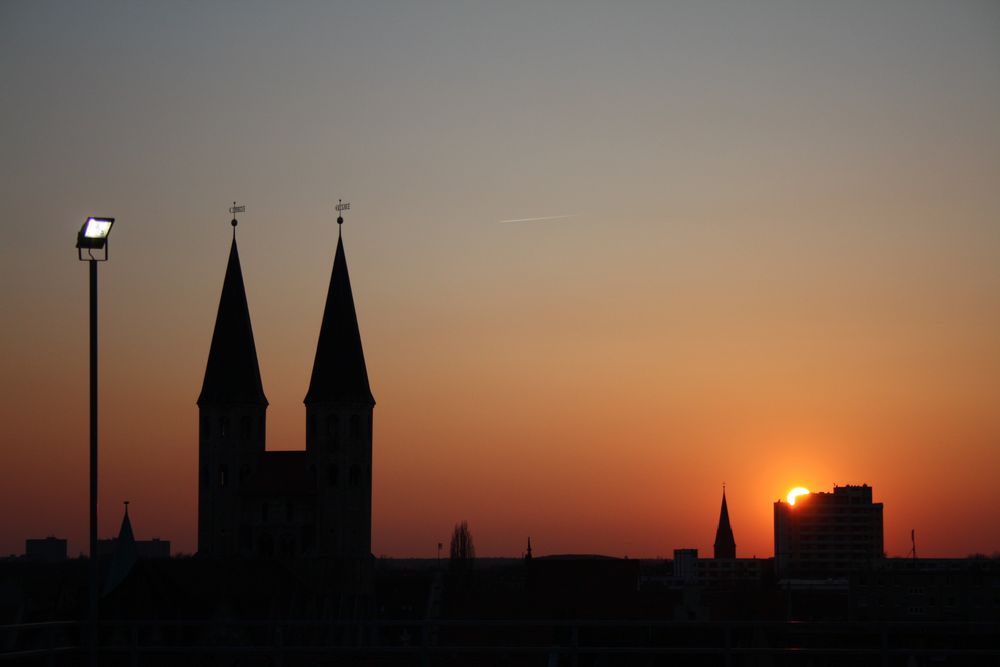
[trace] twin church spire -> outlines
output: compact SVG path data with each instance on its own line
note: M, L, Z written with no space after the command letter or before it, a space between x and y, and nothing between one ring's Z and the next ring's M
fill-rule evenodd
M370 387L344 249L342 237L338 237L336 252L309 387L304 400L305 404L340 402L374 406L375 402Z
M232 242L202 388L197 402L199 406L215 404L249 404L266 406L268 402L263 390L235 234Z
M361 585L368 580L360 575L371 557L372 417L375 402L370 388L342 237L338 239L311 378L306 398L306 447L298 451L268 451L265 446L267 401L263 389L235 235L237 220L233 219L234 234L202 388L199 398L199 555L218 558L243 557L294 559L334 559L338 564L333 570L353 577L351 585ZM337 211L346 210L349 205L339 203ZM243 209L234 204L233 214Z
M268 402L263 389L234 228L234 233L201 393L197 402L199 406L211 404L245 404L266 406ZM370 388L342 238L338 238L334 261L306 403L347 402L373 406L375 402Z

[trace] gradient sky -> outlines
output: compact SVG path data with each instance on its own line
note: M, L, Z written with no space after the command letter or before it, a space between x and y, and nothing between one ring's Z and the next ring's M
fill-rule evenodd
M864 2L633 2L357 3L3 2L0 6L0 279L0 422L0 554L21 553L25 537L68 536L72 554L85 550L87 530L87 269L74 255L75 234L88 213L116 216L109 263L101 265L101 536L115 533L127 498L138 538L167 537L178 552L196 549L197 406L228 250L231 200L247 204L238 239L266 394L269 448L303 448L306 392L335 245L337 197L353 203L343 231L376 406L375 416L373 552L395 556L433 556L454 523L467 518L481 555L519 555L529 534L538 553L583 552L652 557L686 546L710 553L724 481L739 555L772 555L772 502L796 484L827 491L835 484L868 483L885 507L885 545L890 556L906 554L914 527L921 556L1000 551L1000 17L996 2ZM500 220L561 215L576 216L528 224Z

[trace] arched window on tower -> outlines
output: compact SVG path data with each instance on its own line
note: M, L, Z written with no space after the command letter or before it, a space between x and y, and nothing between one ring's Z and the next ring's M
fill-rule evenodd
M335 452L339 449L339 420L338 416L334 414L335 415L327 415L326 428L328 439L328 447L330 451Z
M220 437L224 439L229 438L230 421L229 417L224 416L220 418Z
M220 488L225 488L228 484L228 466L224 464L219 466L219 484Z

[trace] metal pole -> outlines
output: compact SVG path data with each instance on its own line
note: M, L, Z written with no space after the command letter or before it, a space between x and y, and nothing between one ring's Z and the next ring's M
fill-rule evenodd
M91 260L89 264L90 318L90 504L90 580L89 584L90 600L89 610L91 666L98 667L98 582L99 578L98 555L98 514L97 509L98 487L98 415L97 352L98 348L97 331L97 261Z

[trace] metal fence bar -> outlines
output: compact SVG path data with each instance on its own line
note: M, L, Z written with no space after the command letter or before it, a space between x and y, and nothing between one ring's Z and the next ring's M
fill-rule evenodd
M27 658L37 658L76 653L80 651L82 647L76 646L68 646L64 647L50 647L39 649L31 649L27 650L11 651L0 653L0 661L11 660L15 660Z
M729 667L736 656L855 656L880 657L884 666L894 657L991 658L1000 665L1000 625L994 623L886 623L875 626L852 623L715 622L547 620L377 620L362 622L299 620L277 622L263 621L174 620L168 621L105 621L100 625L118 641L101 647L105 655L128 655L133 666L140 664L142 655L236 655L269 653L277 666L289 656L308 654L320 656L355 655L409 655L428 665L432 656L485 654L531 654L566 657L576 665L580 656L613 655L722 656ZM79 621L57 621L0 625L0 632L15 640L4 643L10 650L0 651L0 662L45 657L50 665L57 664L56 657L82 652ZM186 643L176 645L143 643L142 628L179 630L184 628L223 629L250 631L261 629L259 644L250 645L231 643L238 635L228 634L226 644ZM431 628L446 630L564 630L562 643L553 645L551 633L541 632L530 645L504 634L485 642L481 633L464 643L453 634L440 635L437 642L428 641ZM777 646L742 646L733 638L738 631L771 631L770 640L785 643ZM893 637L903 643L932 629L944 643L953 642L955 647L893 646ZM655 645L655 630L672 631L683 637L698 629L702 639L689 646L670 644L671 635L658 637L665 645ZM348 632L335 634L317 633L315 644L302 643L303 633L285 632L295 628L339 628ZM606 629L635 631L619 635L622 645L587 641L606 637L605 633L586 637L583 632ZM386 645L390 629L403 630L400 635L419 639L416 644ZM786 645L801 643L835 641L847 635L864 646ZM153 633L145 639L162 642L163 633ZM980 640L981 646L956 647L971 640ZM356 644L337 644L348 637L356 637ZM61 631L69 643L57 646Z

